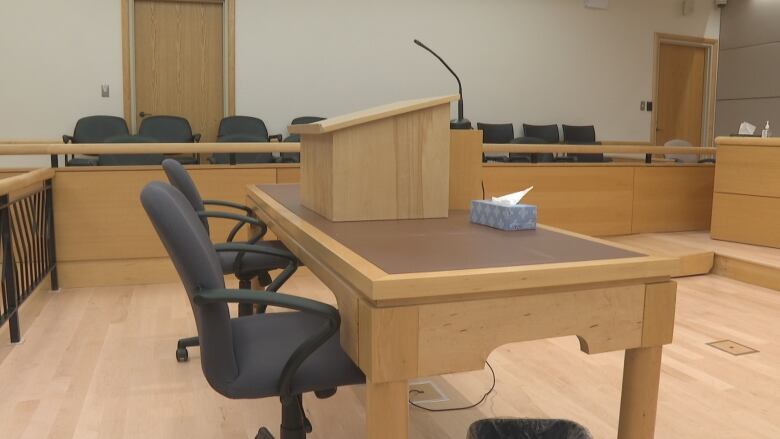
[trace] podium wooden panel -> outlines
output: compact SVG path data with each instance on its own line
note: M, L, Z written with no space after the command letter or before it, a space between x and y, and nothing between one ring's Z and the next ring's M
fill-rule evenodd
M332 221L409 219L446 217L449 209L450 105L458 96L444 96L396 103L329 119L311 124L289 126L289 133L301 135L301 197L303 205Z
M780 214L780 138L771 138L765 139L748 137L742 138L725 137L717 139L718 156L716 167L712 216L711 237L715 239L780 248L780 230L777 225L777 219Z

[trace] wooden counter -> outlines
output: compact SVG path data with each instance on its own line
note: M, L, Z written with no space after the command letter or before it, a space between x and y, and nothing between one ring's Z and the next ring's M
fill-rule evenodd
M738 138L726 137L717 139L718 150L713 201L711 236L716 239L780 248L780 178L780 138Z

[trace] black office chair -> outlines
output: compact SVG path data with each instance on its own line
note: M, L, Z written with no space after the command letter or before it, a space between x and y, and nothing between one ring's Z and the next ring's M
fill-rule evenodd
M253 212L251 208L240 204L222 200L203 200L192 178L183 166L177 160L167 159L161 163L170 183L184 195L198 215L207 234L210 234L209 218L218 218L236 221L236 225L231 230L226 239L226 243L233 243L238 232L247 224L257 226L260 231L245 242L267 251L265 253L258 251L250 254L234 251L222 251L218 254L223 274L233 274L239 279L239 289L251 290L251 280L257 278L261 286L269 290L280 287L291 277L298 265L298 259L279 241L261 241L267 230L267 226L260 220L251 216ZM176 357L179 362L186 361L188 357L187 347L198 346L198 337L190 337L179 340L177 344ZM242 215L221 211L206 211L206 205L224 207L242 211L247 215ZM251 315L253 311L252 303L239 303L239 316ZM286 268L291 262L295 262L292 271L284 271L272 281L269 271ZM260 312L264 312L265 308L260 308Z
M204 375L213 389L224 396L233 399L247 399L279 396L282 405L281 439L304 439L312 429L303 409L302 394L312 392L319 398L331 397L338 387L363 383L366 378L339 345L340 314L333 306L304 298L271 292L255 292L226 289L219 257L197 215L183 194L168 184L153 181L142 190L141 201L180 277L191 305L201 343L201 364ZM230 319L227 303L244 302L285 308L295 312L268 313ZM226 244L222 249L252 253L258 251L258 247L250 244ZM273 439L271 433L263 426L255 438Z
M477 122L477 129L483 131L483 144L507 144L511 142L514 137L513 125L510 123L494 124ZM509 161L513 154L488 154L483 154L483 162L492 161L504 162ZM514 156L524 156L522 157L516 157L518 161L525 161L530 162L530 157L519 154L514 154Z
M556 157L551 153L533 153L529 154L519 154L517 155L528 156L530 162L535 163L541 163L554 162ZM548 143L543 139L530 137L519 137L512 140L510 143L515 144L532 144L536 145L540 144L544 144ZM516 161L513 157L513 153L510 153L510 162ZM520 160L523 161L527 161L529 160Z
M545 125L537 125L523 124L523 129L524 137L532 139L531 141L542 140L540 143L552 144L556 144L560 143L560 138L559 129L557 124ZM534 159L537 162L569 161L564 158L558 159L551 153L538 153Z
M238 143L269 142L273 139L282 140L281 134L273 135L269 135L265 124L261 119L247 116L231 116L222 119L218 130L217 142L224 143ZM236 153L232 154L236 164L249 163L272 163L275 161L271 153ZM226 164L231 163L231 154L227 153L217 153L208 159L211 163L220 164Z
M142 120L138 132L138 136L153 138L160 143L198 143L201 139L201 134L194 134L189 121L185 118L177 116L162 115L158 116L145 116ZM199 163L199 154L191 155L179 155L175 158L184 164L195 164Z
M324 120L327 118L316 116L303 116L292 119L291 125L308 124ZM281 158L282 162L287 163L300 163L300 153L282 153ZM299 143L300 141L300 136L296 134L291 134L284 139L284 142Z
M160 165L165 158L163 154L153 153L147 153L143 154L99 154L97 166L120 166L143 165ZM156 139L140 136L122 135L124 136L116 136L106 139L106 143L157 143Z
M563 131L564 143L572 145L601 145L601 142L596 141L595 127L591 125L585 126L573 126L563 124ZM605 158L603 154L593 154L571 153L567 155L574 158L576 162L594 163L609 162L612 160Z
M81 118L77 122L72 136L66 135L62 135L63 143L68 144L105 143L107 139L116 136L125 136L129 135L129 130L126 122L122 117L98 115ZM76 157L72 154L69 159L66 154L65 166L94 166L98 164L98 158L89 156L83 157Z

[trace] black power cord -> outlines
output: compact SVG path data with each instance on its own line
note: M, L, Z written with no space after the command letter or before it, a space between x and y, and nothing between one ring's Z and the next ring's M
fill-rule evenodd
M409 399L409 404L417 408L430 412L446 412L466 410L474 408L478 406L483 403L490 394L494 391L496 384L496 378L494 370L490 364L490 363L486 361L486 364L490 371L492 376L492 383L488 391L483 395L479 401L475 403L468 406L451 408L433 409L421 406L410 400ZM410 390L410 395L413 393L423 393L415 390Z

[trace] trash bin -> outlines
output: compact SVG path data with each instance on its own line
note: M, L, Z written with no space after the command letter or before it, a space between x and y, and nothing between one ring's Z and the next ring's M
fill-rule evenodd
M484 419L476 422L471 425L468 432L467 439L593 439L587 429L572 421L552 419Z

